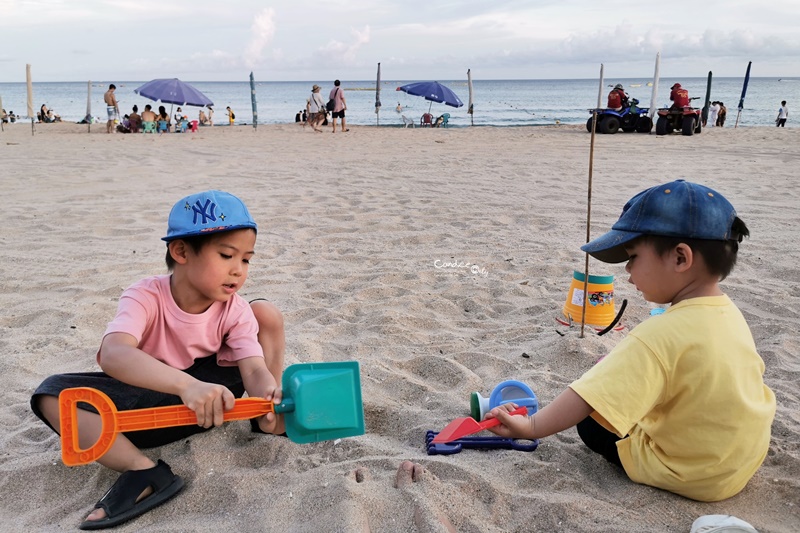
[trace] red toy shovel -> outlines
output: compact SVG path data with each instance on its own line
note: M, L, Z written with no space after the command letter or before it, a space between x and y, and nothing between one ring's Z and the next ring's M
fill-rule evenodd
M494 426L500 425L500 419L494 418L480 422L475 421L471 416L454 420L443 429L439 433L432 441L434 444L450 442ZM522 406L509 413L512 415L527 415L527 407Z

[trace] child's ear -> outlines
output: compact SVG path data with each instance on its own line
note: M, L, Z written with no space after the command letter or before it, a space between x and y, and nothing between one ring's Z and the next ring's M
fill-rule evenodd
M693 252L690 246L684 243L679 243L673 250L673 254L675 261L676 272L683 272L691 268L694 260Z
M186 264L187 260L187 246L185 242L181 239L177 239L170 242L168 248L170 254L177 264Z

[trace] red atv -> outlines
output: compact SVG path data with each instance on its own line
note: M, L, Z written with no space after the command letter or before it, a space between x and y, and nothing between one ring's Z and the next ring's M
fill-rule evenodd
M656 124L656 135L667 135L679 130L685 136L690 136L695 133L700 134L702 129L701 116L701 109L686 106L681 108L663 108L658 110L658 118ZM699 97L694 97L689 100L694 100Z

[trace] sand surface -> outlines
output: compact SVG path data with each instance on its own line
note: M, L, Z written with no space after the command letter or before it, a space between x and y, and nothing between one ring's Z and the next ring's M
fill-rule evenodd
M624 266L591 262L591 273L615 275L616 300L629 299L623 331L602 336L557 324L574 269L583 269L590 137L582 126L441 129L352 127L349 133L315 133L294 125L202 129L194 135L106 135L104 125L36 125L17 123L0 133L3 229L0 233L0 386L0 528L5 531L73 531L117 475L97 465L68 468L61 463L59 439L30 412L29 396L42 379L53 373L97 370L94 355L122 290L141 277L165 272L163 236L169 207L183 195L214 187L243 197L260 226L256 255L242 296L270 298L283 312L286 320L287 363L352 360L360 361L367 435L300 446L282 438L250 435L248 423L234 422L209 433L147 452L168 462L188 483L177 499L116 530L121 532L224 531L339 532L449 531L687 532L694 519L704 514L734 514L767 533L800 531L800 251L800 130L768 128L712 129L694 137L623 134L596 137L591 234L597 237L615 221L624 202L640 189L681 177L719 189L734 205L753 233L741 248L739 265L723 286L747 317L778 402L769 454L762 468L739 495L721 503L703 504L633 482L583 445L574 428L544 440L535 452L466 450L451 456L425 454L424 433L468 414L471 391L488 396L495 384L511 378L528 383L544 406L649 315L650 307L626 281ZM415 477L397 470L405 459L421 464Z

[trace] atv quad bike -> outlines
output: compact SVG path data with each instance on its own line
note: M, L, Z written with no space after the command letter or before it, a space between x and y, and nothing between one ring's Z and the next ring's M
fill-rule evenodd
M679 108L663 108L658 110L658 118L656 124L656 135L667 135L679 130L685 136L690 136L695 133L700 134L702 129L701 114L701 109L686 106ZM697 98L691 98L692 101Z
M642 108L638 107L639 100L632 98L629 106L618 111L605 108L589 109L589 113L597 112L597 122L596 131L607 134L613 134L621 129L625 132L631 132L636 131L642 133L649 133L652 128L652 121L648 114L650 108ZM590 117L587 122L587 131L591 132L593 117Z

